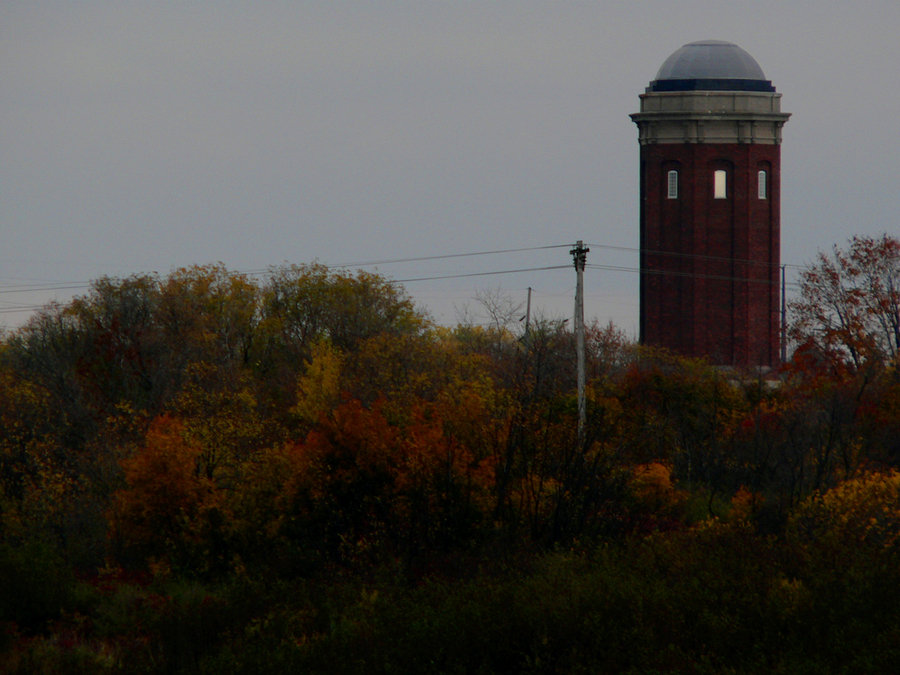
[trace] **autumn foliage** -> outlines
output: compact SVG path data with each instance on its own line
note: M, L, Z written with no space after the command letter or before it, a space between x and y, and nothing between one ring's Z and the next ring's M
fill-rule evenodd
M122 460L125 487L114 493L109 517L111 537L126 558L134 551L146 558L162 558L180 556L191 540L199 537L202 527L200 522L213 507L216 499L215 485L200 470L200 457L202 449L186 440L184 425L177 420L163 415L153 422L147 432L145 442L134 455Z
M260 283L217 265L100 281L69 305L50 305L0 343L0 597L0 631L15 648L0 669L121 672L130 664L171 672L329 671L336 661L360 664L378 654L384 672L822 672L802 665L839 662L847 672L866 672L866 662L849 656L867 628L880 651L868 673L887 661L900 630L897 593L879 591L880 578L896 581L900 548L900 384L895 337L896 241L854 239L849 251L818 259L805 278L791 334L798 345L790 362L772 374L742 373L631 344L613 327L588 327L587 426L578 434L572 335L561 321L538 320L525 333L498 319L491 326L434 327L398 286L375 274L336 273L320 265L277 267ZM811 631L838 637L817 656ZM51 594L47 579L68 580Z

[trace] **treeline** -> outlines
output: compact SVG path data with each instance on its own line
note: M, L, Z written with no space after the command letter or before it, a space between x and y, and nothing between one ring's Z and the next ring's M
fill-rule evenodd
M335 272L319 265L277 267L261 283L218 265L94 282L89 293L65 305L51 305L0 342L0 609L9 669L111 672L268 672L274 663L314 672L638 672L650 669L691 672L801 672L798 665L836 659L860 673L861 657L813 649L813 630L849 651L867 630L876 656L896 653L900 628L897 592L878 592L881 583L900 581L900 386L895 353L860 348L847 357L799 334L794 359L769 379L634 346L613 326L588 328L587 433L578 436L573 337L562 321L538 320L526 333L497 321L493 327L435 327L400 287L375 274Z

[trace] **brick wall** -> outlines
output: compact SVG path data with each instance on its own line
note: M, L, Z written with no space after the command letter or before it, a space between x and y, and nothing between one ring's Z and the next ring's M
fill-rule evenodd
M779 353L779 227L780 145L771 144L652 143L641 146L641 292L640 325L642 343L666 347L689 356L708 356L714 364L741 366L769 366L777 364ZM717 169L727 172L727 198L713 198L713 175ZM670 169L679 171L678 199L667 198L667 176ZM758 197L758 171L767 171L766 199Z

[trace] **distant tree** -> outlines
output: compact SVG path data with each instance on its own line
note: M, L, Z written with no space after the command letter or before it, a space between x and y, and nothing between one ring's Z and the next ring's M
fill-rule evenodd
M291 449L289 474L284 497L288 517L281 519L281 532L311 549L348 561L359 561L389 549L409 555L467 539L483 519L493 479L493 463L490 457L479 458L454 431L462 413L472 412L462 406L416 405L402 424L393 424L385 415L380 402L368 408L355 399L340 404L329 417L322 417L319 425Z
M476 292L475 299L481 306L491 329L499 333L505 330L512 330L520 320L525 318L522 308L523 303L514 301L509 295L503 294L498 288L479 291Z
M627 337L626 333L610 321L605 326L601 326L596 319L586 327L586 355L589 378L593 378L609 376L614 372L622 372L636 358L637 352L635 343Z
M900 240L885 234L880 237L853 237L847 250L834 246L831 256L820 252L815 262L801 273L799 297L790 304L791 315L790 336L797 344L811 346L830 356L849 360L857 370L867 363L895 360L900 352Z
M114 493L109 516L111 538L120 556L130 562L141 562L147 558L184 560L184 556L198 543L203 543L200 533L211 511L217 507L215 485L197 468L203 451L202 447L187 440L184 425L175 418L164 416L153 421L143 446L131 457L122 460L126 486Z
M423 325L423 318L403 289L377 274L360 271L354 275L344 272L335 272L320 264L294 265L273 269L270 280L263 290L263 316L274 337L306 354L315 341L327 336L335 347L344 350L353 349L359 341L383 332L399 334L419 331Z
M361 271L354 274L332 271L320 264L306 265L292 265L273 269L269 280L262 289L260 335L256 342L255 361L258 372L266 381L270 396L274 401L289 402L295 391L297 380L317 343L326 339L338 352L353 352L364 340L383 333L391 335L418 334L428 322L403 289L379 275Z
M4 533L17 506L27 495L30 487L40 479L41 458L47 454L47 448L53 445L53 411L48 402L49 396L46 390L38 385L22 380L0 365L0 533Z
M180 375L190 363L204 363L221 371L222 380L233 379L249 360L259 318L260 290L246 276L229 271L220 263L215 265L195 266L174 271L161 284L159 306L156 319L168 347L166 368Z
M305 427L315 425L322 416L330 412L340 403L341 387L341 371L343 363L343 355L329 344L326 339L313 344L305 372L298 377L296 403L290 411Z
M28 323L10 336L4 349L5 363L19 380L31 382L46 390L51 398L55 424L62 444L67 447L80 447L96 430L95 421L96 417L91 408L84 378L85 348L82 328L70 308L52 302L31 318Z

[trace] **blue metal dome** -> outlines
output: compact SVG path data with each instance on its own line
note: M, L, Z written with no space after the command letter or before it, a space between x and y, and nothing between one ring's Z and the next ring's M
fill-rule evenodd
M729 91L776 91L770 81L766 79L761 67L751 55L734 43L716 40L706 40L686 44L672 54L664 61L655 78L647 89L647 92L704 90Z

